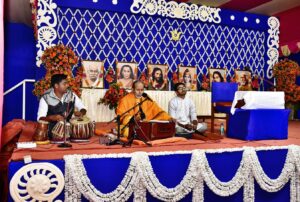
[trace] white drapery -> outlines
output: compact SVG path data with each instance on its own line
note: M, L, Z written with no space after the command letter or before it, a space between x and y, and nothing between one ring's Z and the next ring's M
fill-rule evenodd
M107 89L83 89L81 98L87 109L87 116L92 120L98 122L104 122L112 120L115 116L114 110L111 110L106 106L102 104L99 105L98 102L104 95ZM196 106L197 111L197 115L206 116L210 116L211 112L211 92L188 92L187 95L189 97L193 100ZM176 95L174 91L145 91L163 110L168 111L168 102Z
M233 115L236 109L235 106L237 104L238 100L244 99L245 103L246 104L240 108L243 109L284 109L285 107L284 92L274 92L248 91L237 91L235 94L234 100L232 104L231 111Z

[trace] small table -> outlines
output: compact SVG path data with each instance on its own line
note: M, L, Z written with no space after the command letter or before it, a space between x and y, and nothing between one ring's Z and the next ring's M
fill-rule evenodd
M264 140L283 139L287 139L288 135L288 118L290 111L285 109L284 103L284 92L268 92L246 91L237 91L233 102L231 110L231 114L229 118L229 123L227 136L233 138L245 140ZM245 104L239 109L235 108L235 107L239 100L243 100L242 104Z

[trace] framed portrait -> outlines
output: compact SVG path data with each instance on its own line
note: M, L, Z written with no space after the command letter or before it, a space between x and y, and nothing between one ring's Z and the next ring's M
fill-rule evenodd
M252 90L251 84L252 80L251 73L250 71L240 70L235 70L235 79L238 84L238 90L243 91Z
M82 81L82 87L85 88L103 88L104 86L103 76L104 68L104 62L102 61L83 60L82 60L83 70L84 71Z
M187 90L190 91L196 91L197 89L197 74L196 67L188 66L184 66L178 65L179 73L179 81L185 84Z
M132 87L133 82L137 79L138 68L138 64L134 62L116 62L117 81L118 84L123 88L127 89L131 89Z
M209 68L209 75L210 87L212 82L226 82L226 73L227 69L226 68L222 69L218 68Z
M168 79L168 65L166 64L147 64L148 74L149 83L148 84L148 89L151 90L169 90Z

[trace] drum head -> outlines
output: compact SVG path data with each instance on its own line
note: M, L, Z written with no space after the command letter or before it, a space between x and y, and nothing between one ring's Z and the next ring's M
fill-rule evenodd
M87 117L84 117L80 118L74 118L70 120L70 122L72 125L83 124L88 124L90 121L91 120Z
M49 122L48 121L40 120L39 119L38 123L45 124L49 124Z

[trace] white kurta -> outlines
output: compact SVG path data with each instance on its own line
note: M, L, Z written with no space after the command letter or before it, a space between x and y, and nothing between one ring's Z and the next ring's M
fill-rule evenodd
M197 120L196 108L194 102L188 97L186 95L184 99L183 99L177 96L173 98L172 98L169 103L168 108L169 115L173 117L178 122L183 125L187 124L191 124L193 120ZM184 128L183 128L176 124L176 133L191 133L195 131L190 131ZM197 128L198 132L204 132L207 128L206 124L198 123Z

